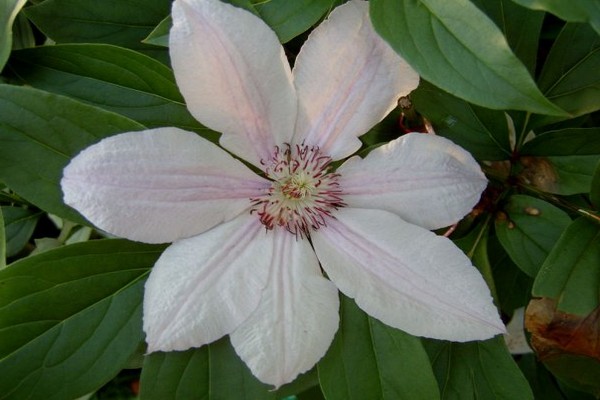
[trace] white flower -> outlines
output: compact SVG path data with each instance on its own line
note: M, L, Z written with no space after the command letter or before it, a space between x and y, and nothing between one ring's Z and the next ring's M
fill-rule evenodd
M175 0L173 7L173 28L170 35L171 59L177 81L192 114L206 126L223 133L219 144L263 173L257 174L217 146L194 134L173 127L130 132L107 138L81 152L65 169L62 184L65 200L98 227L113 234L142 242L174 242L156 262L145 287L143 324L150 352L196 348L229 334L235 350L260 380L279 387L313 366L326 352L338 327L338 288L371 316L411 334L457 341L485 339L504 331L484 281L467 257L448 240L427 230L448 226L469 212L487 183L473 157L444 138L412 133L372 151L366 158L352 157L333 173L328 163L348 157L361 146L358 138L393 109L399 96L406 95L418 85L418 75L372 30L366 2L354 0L334 10L328 19L312 32L291 70L275 34L255 15L216 0Z

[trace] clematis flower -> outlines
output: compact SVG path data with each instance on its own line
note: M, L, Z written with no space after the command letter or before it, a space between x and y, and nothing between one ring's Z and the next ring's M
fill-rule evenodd
M291 69L274 32L253 14L215 0L176 0L173 5L170 53L176 79L191 113L208 127L222 133L220 147L194 134L173 127L118 134L81 151L67 166L61 183L65 201L102 230L130 239L150 243L173 242L157 261L144 288L143 323L149 352L183 350L208 344L228 334L237 354L260 380L278 387L314 366L327 350L339 326L338 288L371 316L414 335L457 341L484 340L504 331L485 282L467 257L447 239L428 231L450 225L470 211L487 183L477 163L467 152L442 137L411 133L371 151L365 158L351 157L333 172L330 162L346 159L361 147L358 138L393 109L399 96L406 95L418 85L418 75L373 31L368 14L368 3L355 0L339 7L310 35Z

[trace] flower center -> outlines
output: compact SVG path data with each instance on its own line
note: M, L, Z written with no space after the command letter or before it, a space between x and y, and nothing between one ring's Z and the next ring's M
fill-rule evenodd
M276 146L270 160L262 160L267 178L273 181L271 186L264 195L251 199L253 206L250 213L256 213L262 223L270 230L277 226L283 227L295 235L308 236L311 229L315 230L326 225L327 219L332 217L332 211L341 207L345 206L341 198L342 192L338 182L339 174L329 172L328 168L331 162L331 158L320 153L318 146L292 145L286 144L282 147Z

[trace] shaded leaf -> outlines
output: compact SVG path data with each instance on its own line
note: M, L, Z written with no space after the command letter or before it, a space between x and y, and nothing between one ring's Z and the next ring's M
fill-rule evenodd
M490 340L464 343L457 343L429 340L424 341L425 348L429 355L444 400L484 399L511 400L518 399L523 400L534 399L529 386L507 349L502 337L498 336Z
M28 19L23 13L19 13L16 18L13 27L13 50L34 47L35 45L35 38L32 27Z
M555 379L541 363L537 362L535 354L527 354L517 358L517 364L527 379L531 387L536 399L551 400L565 400Z
M32 235L38 220L42 213L38 211L34 211L18 207L5 206L0 208L3 214L6 239L6 256L11 257L20 252L27 243Z
M512 0L523 6L531 9L547 11L569 22L588 22L600 35L600 3L595 1L583 0L571 0L567 2L560 0Z
M319 378L323 393L328 400L359 400L372 398L381 399L439 399L439 393L427 358L419 339L403 332L389 327L368 316L351 299L341 296L341 325L328 352L318 364Z
M569 128L565 129L550 131L538 135L523 145L521 149L521 154L525 155L540 156L560 156L583 155L600 155L600 128Z
M515 109L550 115L564 115L565 113L545 98L535 84L526 68L512 52L503 34L487 16L468 0L459 0L450 2L443 0L409 0L401 2L394 0L376 0L370 2L371 16L375 28L411 65L423 78L454 95L478 105L495 109Z
M46 46L14 52L9 65L23 82L34 87L70 97L128 117L148 127L174 126L203 133L214 141L218 137L216 133L200 125L188 112L170 69L154 59L130 50L110 45L96 44L70 44L64 45Z
M6 243L5 224L3 216L2 208L0 208L0 269L3 269L6 265Z
M17 15L26 2L26 0L5 0L0 3L0 72L2 71L9 56L12 49L13 39L13 34L12 30L13 24Z
M600 225L583 218L579 218L571 223L563 233L545 261L535 280L533 288L533 295L539 297L547 297L558 301L558 310L567 313L579 315L587 315L595 309L600 306Z
M170 15L169 15L158 24L150 33L147 37L142 40L143 43L159 46L165 47L169 47L169 32L172 26L172 19Z
M508 254L518 267L529 276L535 277L542 264L560 236L570 223L571 219L564 211L542 200L524 195L512 195L503 209L509 218L497 218L495 225L497 237Z
M297 36L306 31L319 21L324 14L333 8L333 4L335 0L298 0L294 1L284 0L272 0L258 3L254 6L261 17L276 33L279 38L281 43L285 43Z
M600 161L596 167L592 180L590 195L590 199L596 210L600 210Z
M108 43L142 51L164 58L167 54L164 49L146 45L141 42L170 12L170 2L162 0L104 0L100 2L93 0L47 0L39 4L27 8L26 14L40 30L57 43Z
M478 159L483 160L501 160L508 159L511 153L507 120L504 112L487 109L470 104L439 89L425 81L421 81L419 87L410 94L417 110L430 120L437 134L448 138L466 149Z
M600 78L597 72L600 67L600 36L587 25L567 23L559 34L547 57L538 80L539 86L543 93L556 104L568 112L574 117L586 114L600 109ZM538 126L555 121L555 118L539 117L531 123Z
M143 339L141 327L141 307L144 279L164 247L134 243L121 240L105 240L82 243L53 250L15 262L0 272L0 376L0 399L56 399L75 398L96 390L119 372L125 365Z
M147 355L144 360L141 381L141 399L145 400L182 399L188 400L199 399L213 400L222 399L258 400L267 399L276 399L275 392L269 391L270 387L257 380L235 353L227 337L203 347L180 352L157 352Z
M5 85L0 85L0 179L21 196L42 209L70 220L85 223L84 219L72 209L63 204L59 181L62 176L62 171L71 158L83 149L105 137L125 131L142 130L143 126L125 117L87 105L65 97L30 88Z

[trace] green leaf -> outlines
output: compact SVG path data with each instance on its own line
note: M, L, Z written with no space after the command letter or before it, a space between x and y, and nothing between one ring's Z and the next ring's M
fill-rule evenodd
M183 129L196 131L216 141L217 134L201 125L191 116L177 87L171 70L156 60L131 50L110 45L96 44L71 44L39 47L14 52L9 66L25 84L41 89L68 96L104 109L118 113L137 121L148 127L175 126Z
M0 270L6 267L6 243L5 224L3 216L2 208L0 208Z
M125 117L87 105L65 97L30 88L5 85L0 85L0 181L4 182L15 192L40 208L69 220L85 223L84 219L72 209L63 204L59 181L62 176L62 171L72 157L83 149L105 137L121 132L141 130L143 126Z
M567 128L567 129L548 131L537 136L523 145L520 152L522 155L543 156L561 156L584 155L600 155L600 128Z
M538 82L540 88L545 95L556 104L568 112L574 117L586 114L600 109L600 79L597 72L600 68L600 36L587 25L567 23L561 31L550 51L542 69ZM532 121L538 126L544 123L552 122L557 119L542 118L541 121Z
M28 8L24 12L42 32L58 43L107 43L147 52L152 54L166 56L166 50L143 44L142 40L149 35L156 25L170 13L170 2L162 0L105 0L101 1L89 0L47 0L39 4Z
M148 44L165 47L169 47L169 33L172 26L172 19L170 15L169 15L158 24L142 42Z
M508 214L508 219L496 219L495 228L498 239L510 257L521 270L531 277L535 277L544 261L562 233L567 227L571 221L567 213L552 205L542 200L524 195L512 195L503 209Z
M23 13L19 13L16 18L13 27L13 50L33 47L36 45L35 38L32 27L28 19Z
M323 393L328 400L395 399L439 399L439 392L426 354L419 339L403 332L386 326L365 314L351 299L341 296L341 325L327 354L318 364L319 378Z
M26 2L26 0L5 0L0 3L0 73L3 69L12 49L13 37L12 26L17 15Z
M538 44L544 16L543 12L532 10L519 6L510 0L486 1L488 0L472 0L474 4L484 11L494 22L503 33L507 40L509 45L515 54L524 64L532 75L534 74L537 60L537 55Z
M534 393L536 399L551 400L565 400L555 379L541 363L537 362L535 355L531 354L523 354L517 361L519 367L527 379Z
M568 195L580 193L587 193L590 191L593 175L597 165L600 160L600 155L584 156L557 156L547 157L547 159L552 166L557 175L557 179L555 183L555 187L549 192L564 195Z
M425 81L421 81L420 85L411 95L411 99L419 112L428 118L433 125L437 134L448 138L471 152L478 160L503 160L509 158L511 153L507 118L503 112L478 107L445 92Z
M75 398L96 390L119 372L123 368L142 340L141 313L144 280L150 268L165 247L117 240L101 240L67 246L23 259L0 271L0 377L0 399L60 399Z
M370 2L371 16L375 28L392 47L407 60L423 78L451 94L478 105L494 109L514 109L550 115L564 115L565 113L545 98L536 86L527 69L512 52L503 34L487 16L468 0L447 1L443 0L375 0Z
M597 165L592 179L590 195L590 200L594 206L596 210L600 210L600 161Z
M545 261L535 280L533 288L533 295L539 297L547 297L558 300L558 310L568 313L585 316L600 305L600 225L583 218L579 218L571 223L561 236Z
M523 6L531 9L547 11L569 22L588 22L600 35L600 3L592 0L572 0L568 1L560 0L512 0Z
M269 390L269 386L263 384L256 379L235 353L227 338L218 341L202 347L182 352L153 353L145 357L141 380L141 396L143 400L183 399L187 400L198 399L214 400L221 399L245 399L252 400L275 399L275 393Z
M11 257L20 252L27 243L32 235L38 220L42 213L38 211L34 211L18 207L14 207L6 206L1 208L4 218L6 241L6 256Z
M500 243L496 236L491 235L488 240L488 255L490 259L494 283L498 294L498 305L503 313L507 315L512 315L516 309L527 305L530 299L531 290L533 283L533 279L524 274L512 261Z
M279 38L281 43L285 43L311 28L324 14L332 9L334 0L297 0L293 1L285 0L272 0L256 4L255 7L261 17L276 33Z
M507 350L502 335L489 340L464 343L456 343L430 340L424 341L425 348L429 354L437 380L440 386L443 400L486 399L493 400L522 400L533 399L530 387Z

